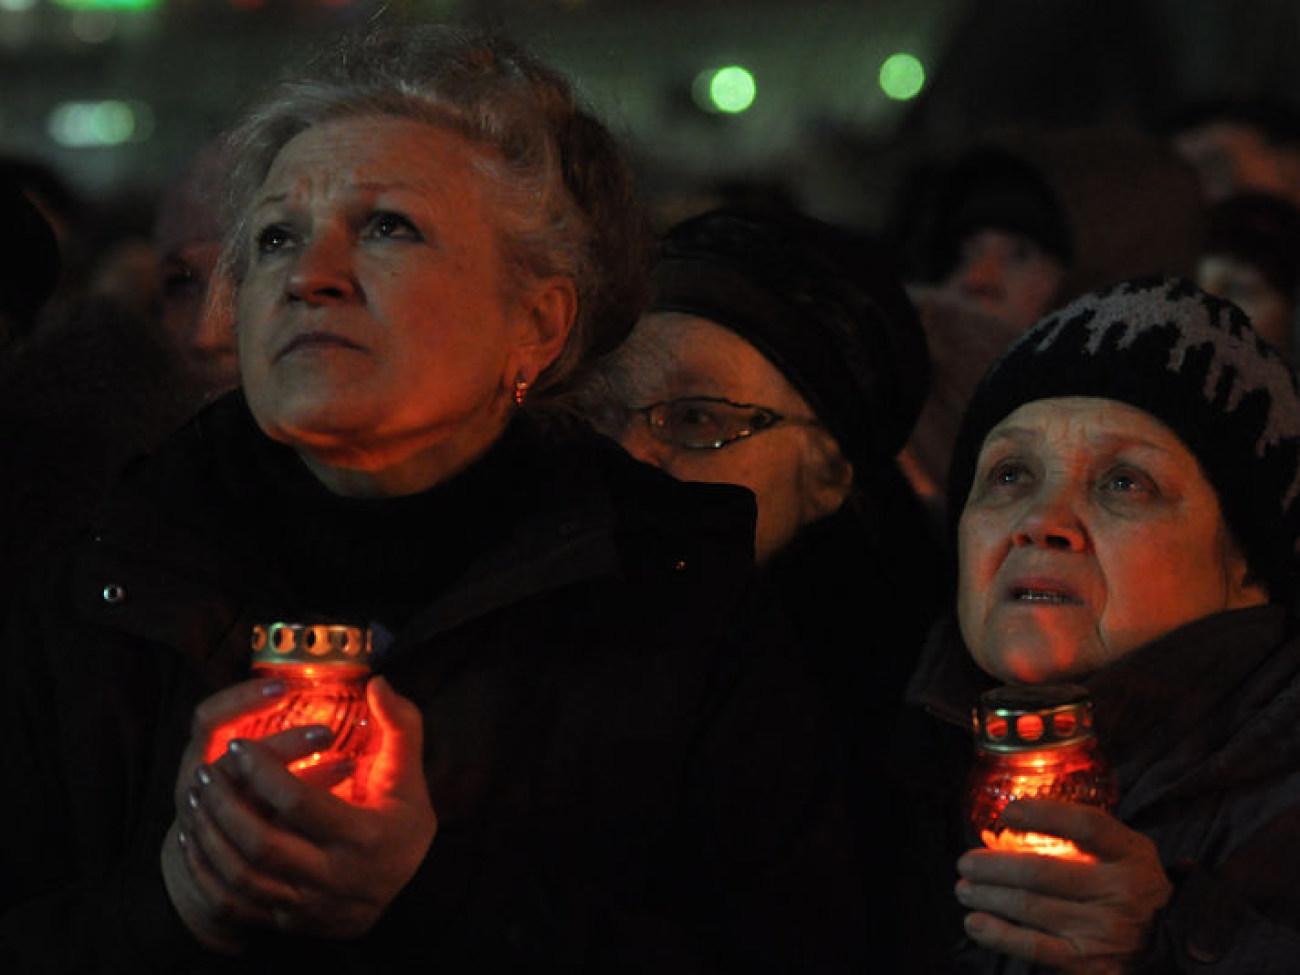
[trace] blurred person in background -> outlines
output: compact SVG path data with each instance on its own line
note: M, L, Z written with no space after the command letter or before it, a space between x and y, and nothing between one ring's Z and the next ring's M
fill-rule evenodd
M921 315L934 368L930 394L902 459L915 487L942 521L947 470L954 436L969 396L987 367L1016 337L1048 311L1093 289L1148 273L1168 273L1194 277L1204 229L1204 208L1195 174L1170 148L1147 136L1098 128L1016 129L991 137L924 172L910 204L892 220L909 266L910 292Z
M728 206L686 219L663 235L650 306L624 344L601 365L595 414L597 426L618 439L632 455L682 480L737 484L753 491L757 505L756 555L769 589L793 622L802 652L818 676L854 758L866 808L879 800L870 765L930 623L944 603L942 561L923 511L894 460L908 435L927 390L929 368L921 326L891 262L857 233L791 211Z
M60 276L61 260L57 239L49 223L18 182L0 175L0 223L5 232L0 241L0 349L32 332L42 308L55 292Z
M1274 96L1226 97L1204 99L1183 109L1167 127L1169 144L1195 168L1208 203L1217 203L1241 193L1266 193L1282 198L1300 208L1300 109L1294 103Z
M180 387L173 382L174 370L140 302L120 302L103 294L76 291L63 276L58 236L19 179L0 183L0 209L7 232L0 247L0 318L6 342L0 361L0 444L10 475L0 483L0 609L0 616L26 583L32 562L53 547L69 541L91 520L93 511L131 459L156 447L187 415ZM24 167L20 179L43 185Z
M216 401L121 483L84 539L46 564L10 620L3 651L4 780L23 795L0 810L0 957L24 970L329 971L853 972L866 968L865 944L887 924L888 898L867 909L834 736L753 576L753 499L731 486L683 484L632 460L612 442L552 418L576 372L627 335L645 296L644 225L622 153L561 77L505 39L441 25L400 24L344 45L271 93L233 135L235 216L227 243L243 385ZM370 626L376 675L366 689L379 748L356 804L285 766L320 749L330 732L321 725L228 742L228 725L285 698L283 682L247 679L253 623L328 618Z
M158 201L152 236L153 252L156 263L156 289L160 327L175 356L181 373L192 383L198 401L212 398L238 385L238 363L233 315L226 292L231 283L219 273L218 263L224 231L222 216L224 211L223 182L229 163L221 141L216 139L199 150L176 179L169 184Z
M1281 197L1262 193L1245 193L1225 199L1209 208L1206 238L1197 273L1198 285L1208 292L1231 301L1246 313L1257 333L1293 362L1295 354L1295 329L1300 283L1300 210Z
M1081 129L1009 131L971 148L937 169L908 230L915 283L935 287L943 296L973 303L1022 332L1048 311L1100 286L1148 273L1193 274L1205 218L1195 176L1191 168L1157 140L1132 133L1086 128Z

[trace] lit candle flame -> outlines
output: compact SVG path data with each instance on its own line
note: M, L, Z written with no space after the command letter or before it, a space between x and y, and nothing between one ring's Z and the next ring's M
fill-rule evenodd
M1082 862L1095 862L1095 857L1079 849L1073 842L1063 838L1035 832L1004 829L999 832L985 829L981 831L981 839L988 848L1008 852L1025 852Z

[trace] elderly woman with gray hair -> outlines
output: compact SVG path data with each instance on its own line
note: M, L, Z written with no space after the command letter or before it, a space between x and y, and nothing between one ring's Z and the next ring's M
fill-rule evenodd
M243 389L218 400L119 487L88 538L40 574L6 634L3 681L6 801L0 831L0 957L20 970L457 971L859 971L868 928L841 799L842 777L814 698L787 663L782 639L752 585L752 508L739 491L678 483L631 461L612 444L542 420L584 359L615 344L634 322L645 282L641 224L625 165L607 133L552 71L501 39L445 27L410 27L349 46L309 77L283 85L235 134L237 205L227 258L234 285ZM230 730L286 698L285 680L249 677L249 641L259 622L325 620L369 628L375 675L365 689L378 748L298 777L333 735L325 725L294 726L267 737ZM336 795L346 775L365 788Z
M950 922L952 939L910 929L910 944L957 950L917 964L916 971L1292 973L1300 952L1300 634L1295 613L1300 512L1300 396L1295 375L1236 308L1177 278L1135 280L1079 299L1031 328L991 369L971 401L954 453L950 482L959 569L955 618L936 633L910 686L909 700L918 707L902 772L914 794L915 866L911 917ZM1072 842L1083 856L1059 859L1033 852L981 847L956 816L959 777L972 758L966 730L978 694L999 684L1031 688L1064 682L1082 686L1094 705L1097 742L1113 768L1119 791L1114 811L1045 798L1013 800L1002 815L1004 828Z

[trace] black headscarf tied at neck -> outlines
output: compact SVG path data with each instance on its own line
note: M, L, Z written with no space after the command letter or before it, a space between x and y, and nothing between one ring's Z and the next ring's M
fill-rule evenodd
M891 264L861 235L794 212L725 208L691 218L673 227L665 236L655 274L651 311L685 313L710 320L742 336L779 370L807 402L859 473L889 462L906 442L924 401L929 381L929 357L920 321Z

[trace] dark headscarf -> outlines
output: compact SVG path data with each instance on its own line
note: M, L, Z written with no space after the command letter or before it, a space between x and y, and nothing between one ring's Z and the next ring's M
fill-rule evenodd
M859 234L792 212L726 208L688 219L668 231L654 277L655 292L650 310L679 312L706 318L739 334L769 360L801 394L858 472L870 471L890 461L906 442L926 395L930 362L918 317L891 265Z

